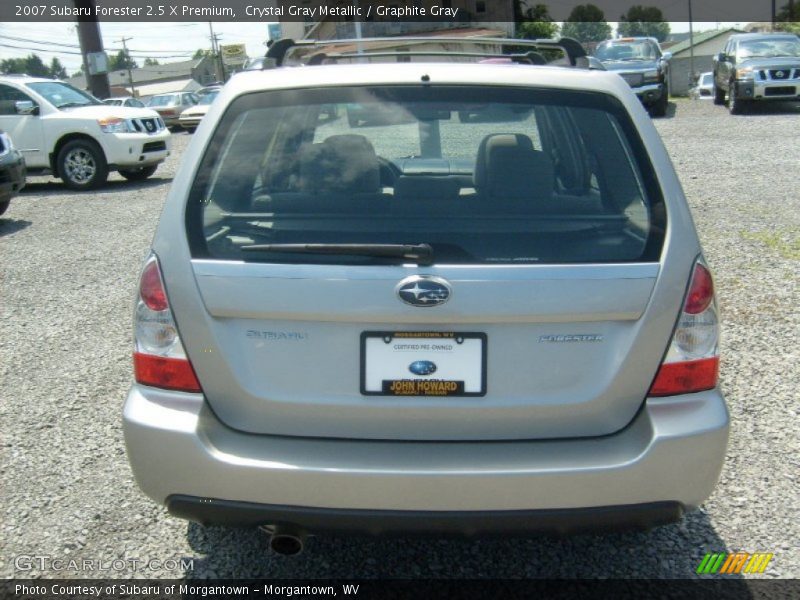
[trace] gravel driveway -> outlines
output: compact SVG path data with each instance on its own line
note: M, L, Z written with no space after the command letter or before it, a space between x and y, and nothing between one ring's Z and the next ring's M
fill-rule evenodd
M134 575L133 560L167 562L167 566L138 564L135 576L176 577L168 559L194 559L188 577L576 577L690 577L706 551L762 551L776 554L765 577L800 577L800 493L800 428L798 332L800 234L800 108L790 106L736 118L707 101L677 101L668 118L656 120L691 202L707 256L716 274L724 322L722 381L733 418L729 456L717 490L701 511L689 515L682 523L643 533L551 539L471 541L314 539L303 555L290 559L270 556L265 537L255 532L200 527L172 518L138 491L126 462L121 427L121 408L131 377L131 313L135 282L173 173L190 136L176 134L174 155L148 183L131 184L114 174L108 186L96 193L72 193L49 177L34 177L0 222L0 576L89 577ZM16 570L31 555L92 560L96 571L53 570L33 560L30 570Z

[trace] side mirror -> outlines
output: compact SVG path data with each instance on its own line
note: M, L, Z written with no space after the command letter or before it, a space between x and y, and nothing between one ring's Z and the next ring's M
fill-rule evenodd
M727 60L727 55L723 52L721 52L716 56L717 62L726 62Z
M15 110L18 115L39 115L39 106L32 101L15 101Z
M664 61L669 61L672 57L672 53L670 52L664 52L662 55L661 59Z

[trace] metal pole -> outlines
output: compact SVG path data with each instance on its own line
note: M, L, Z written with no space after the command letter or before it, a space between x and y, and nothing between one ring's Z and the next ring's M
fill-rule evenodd
M355 8L354 22L355 28L355 38L361 41L362 35L361 23L358 14L358 0L353 0L353 5ZM363 46L360 41L357 44L357 54L363 54Z
M103 45L98 22L95 16L79 18L77 25L79 41L83 58L83 69L88 89L96 97L103 99L110 97L110 88L107 73L95 74L90 74L88 57L89 53L103 52ZM95 14L94 0L73 0L74 6L81 9L91 15Z
M689 22L690 66L690 73L689 78L690 88L692 83L694 83L694 76L695 72L694 65L694 49L693 30L692 7L692 1L688 0Z
M131 63L130 56L127 49L126 42L134 38L127 38L123 37L120 41L121 41L126 59L126 65L131 93L132 96L136 97L136 92L132 76Z
M219 56L217 42L217 37L214 33L212 23L208 22L209 26L210 36L212 48L212 60L214 65L215 77L218 81L222 81L222 73L219 66Z

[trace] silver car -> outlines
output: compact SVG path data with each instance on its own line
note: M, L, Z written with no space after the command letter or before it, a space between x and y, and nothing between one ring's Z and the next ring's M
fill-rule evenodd
M124 408L124 429L130 463L141 490L176 516L206 523L260 526L273 533L272 548L289 555L300 550L304 533L509 533L647 527L676 521L711 495L725 457L729 418L718 384L719 328L713 283L682 189L664 146L633 90L616 74L576 67L430 62L319 65L235 74L216 99L183 157L142 272L135 308L134 380ZM354 105L372 107L370 120L352 129L344 116ZM322 113L334 104L338 118Z

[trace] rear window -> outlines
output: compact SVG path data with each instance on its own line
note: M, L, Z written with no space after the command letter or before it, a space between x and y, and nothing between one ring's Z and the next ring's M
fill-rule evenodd
M268 91L241 96L229 106L209 142L190 193L186 222L193 257L279 263L354 264L396 264L409 259L356 253L311 253L286 245L425 244L432 248L432 262L444 264L523 264L658 261L663 239L665 215L660 191L638 134L621 104L606 94L500 87L398 86Z
M177 104L178 100L176 95L161 95L152 97L148 102L148 106L165 106L173 104Z

